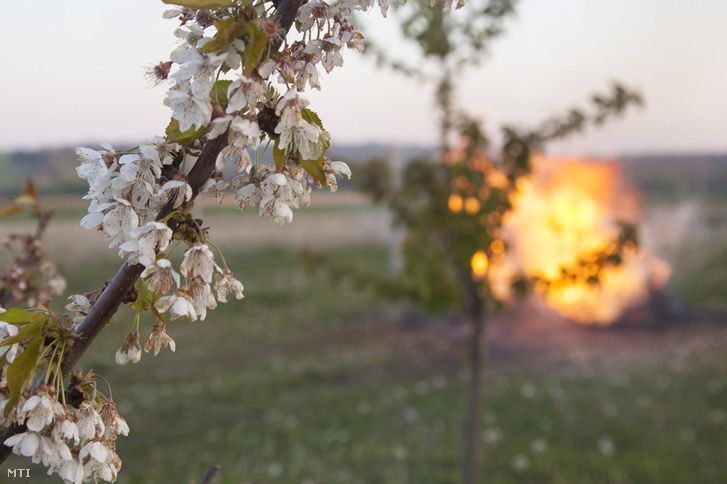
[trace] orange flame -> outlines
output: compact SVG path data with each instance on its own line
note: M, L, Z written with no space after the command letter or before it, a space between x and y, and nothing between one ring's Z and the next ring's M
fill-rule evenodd
M504 217L503 226L510 244L509 259L498 269L491 268L490 278L503 277L518 270L530 277L535 277L544 282L536 285L536 291L545 297L549 305L568 318L581 323L609 324L618 318L625 309L639 304L647 298L654 271L646 260L656 260L628 244L624 245L622 264L603 268L596 264L597 254L611 249L619 234L618 220L636 223L640 213L636 191L624 183L619 162L548 158L536 155L533 159L533 173L530 179L519 179L513 201L513 210ZM576 270L575 277L564 278L565 269ZM598 284L586 282L597 277ZM664 263L660 263L659 271L664 272ZM493 290L503 284L493 284Z

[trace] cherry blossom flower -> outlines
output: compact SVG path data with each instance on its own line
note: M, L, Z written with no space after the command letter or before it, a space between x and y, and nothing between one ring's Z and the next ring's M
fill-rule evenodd
M19 343L13 343L15 344L0 347L0 357L4 356L7 363L12 363L19 353L20 349ZM0 341L9 339L17 335L19 331L17 326L0 321ZM1 311L5 313L5 310Z
M103 220L103 229L106 233L106 239L111 241L108 247L116 247L130 238L130 231L139 226L139 218L131 203L123 198L116 198L115 202L109 210L105 214Z
M160 188L160 196L164 199L170 198L175 208L180 206L185 202L191 199L193 192L191 187L185 181L177 180L169 180Z
M52 423L56 415L63 416L65 413L63 407L58 401L44 393L39 393L38 395L34 395L28 398L23 405L21 410L18 414L17 421L25 424L30 431L39 432L44 428Z
M262 192L259 186L258 186L253 183L250 183L245 185L236 191L236 203L240 209L244 211L245 208L251 207L258 208L262 199Z
M102 405L100 414L105 426L105 432L103 438L107 441L115 441L118 435L122 435L127 436L129 432L129 427L125 420L120 415L117 410L115 403L110 400L108 400Z
M171 90L167 93L167 97L164 102L173 110L172 117L178 121L180 132L185 132L194 126L196 130L206 126L210 123L212 112L212 105L207 86L200 84L189 85L185 83L183 84L178 84Z
M230 184L222 178L217 176L214 175L208 180L200 191L200 192L215 198L216 201L221 204L223 200L225 195L225 191L230 188Z
M174 295L161 297L156 301L155 306L158 311L163 313L169 310L172 319L176 319L184 316L188 317L193 321L197 320L197 316L191 296L181 289L174 293Z
M224 269L221 276L216 275L216 280L214 286L216 292L217 298L220 302L227 303L227 294L234 293L238 300L243 298L243 290L244 288L241 282L234 278L232 271L228 269Z
M57 420L51 434L51 437L54 442L69 442L73 440L75 446L79 443L79 431L75 422L69 418L64 417L63 419Z
M350 179L351 175L351 171L349 167L346 163L338 161L331 161L327 158L324 158L323 168L326 178L326 183L331 192L335 192L338 186L337 177L344 176ZM320 189L320 182L316 179L314 181Z
M228 88L228 103L226 113L231 114L240 112L247 107L249 114L254 114L257 108L257 104L265 98L266 87L263 83L242 75L231 83Z
M159 222L149 222L143 226L131 230L129 235L133 238L121 245L119 253L121 257L128 255L130 263L139 263L147 267L155 263L157 253L161 253L165 251L169 245L173 235L172 231L166 224Z
M299 151L303 159L312 160L319 158L322 154L322 146L320 142L321 134L321 130L315 125L303 119L301 109L308 105L308 101L301 99L295 89L290 89L277 105L276 112L280 117L280 121L274 132L280 135L279 144L279 149L285 149L292 143Z
M206 317L207 309L216 309L217 303L212 293L210 285L199 277L195 277L191 282L190 286L190 290L192 302L195 312L203 322Z
M105 426L100 416L92 404L87 401L83 401L75 412L76 423L78 430L78 434L81 439L88 441L92 440L104 434Z
M137 330L132 332L128 333L123 344L119 348L116 353L115 358L116 363L120 365L124 365L130 361L133 363L140 361L141 355L140 336Z
M13 448L12 450L16 455L20 455L28 457L34 457L33 461L36 463L35 457L38 453L39 449L41 449L41 437L35 432L25 432L19 433L10 437L4 441L4 445Z
M212 281L214 270L217 266L214 261L214 255L208 245L197 242L184 253L183 260L180 266L180 272L185 276L190 278L200 277L205 283L211 283Z
M80 484L84 482L85 478L85 470L83 464L77 459L74 458L63 462L60 468L59 475L64 481L64 483Z
M154 292L161 290L164 293L169 293L173 283L179 286L180 282L180 277L173 269L171 261L163 258L152 264L147 266L140 276L148 282L149 289Z
M176 345L173 339L165 331L166 327L165 323L157 321L149 338L144 347L144 351L148 353L153 348L155 357L160 351L161 347L168 347L173 352L175 353Z
M261 172L260 190L262 197L259 203L260 215L267 219L272 219L279 224L292 221L293 216L292 208L298 208L302 205L307 207L310 203L310 187L307 183L304 170L295 166L284 166L280 173L273 172L274 166Z

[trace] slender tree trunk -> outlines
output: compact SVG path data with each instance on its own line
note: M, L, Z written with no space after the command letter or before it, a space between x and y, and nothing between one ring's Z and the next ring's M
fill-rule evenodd
M450 150L449 143L449 135L452 130L452 119L453 115L452 98L452 93L453 89L451 73L446 63L443 60L441 63L442 75L437 86L436 95L436 101L441 112L440 123L440 137L439 146L440 152L439 156L445 161Z
M480 304L470 316L473 330L469 344L470 381L466 416L464 422L463 435L462 484L479 484L479 451L482 402L484 391L485 373L488 356L487 339L486 335L487 329L487 320Z

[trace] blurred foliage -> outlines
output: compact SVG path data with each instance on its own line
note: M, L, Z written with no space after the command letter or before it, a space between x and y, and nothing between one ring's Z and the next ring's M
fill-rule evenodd
M628 105L641 103L639 96L616 83L610 93L593 96L593 110L570 109L564 116L554 117L532 129L503 128L505 139L498 156L485 157L487 138L475 122L465 125L463 149L450 151L447 161L421 159L408 163L399 176L390 172L388 164L382 161L373 161L357 174L361 189L392 210L395 222L406 229L403 250L404 266L398 280L381 276L375 278L348 270L340 263L327 262L328 268L341 277L348 272L354 278L367 279L381 288L382 294L409 298L432 312L467 308L475 294L490 301L493 310L503 303L494 299L484 277L472 277L471 261L476 252L483 251L490 261L502 252L501 228L503 217L511 208L510 199L516 188L518 178L530 173L530 155L547 142L604 122L608 118L621 115ZM623 225L620 236L604 254L596 254L583 264L597 264L601 267L620 264L620 253L624 245L637 242L634 226ZM526 282L521 275L511 280L517 292L521 294ZM452 197L461 205L452 207ZM391 289L398 284L402 289L397 291Z
M392 15L399 24L405 41L414 45L425 61L433 61L435 72L432 72L432 67L422 63L420 58L405 61L392 58L385 47L379 46L367 37L366 52L375 55L380 65L388 66L405 74L424 79L437 79L443 63L454 72L476 65L483 59L483 53L487 52L490 41L503 33L505 20L514 15L517 0L479 0L467 1L463 7L454 12L444 12L442 4L438 2L433 5L429 0L411 0L402 6L396 6Z

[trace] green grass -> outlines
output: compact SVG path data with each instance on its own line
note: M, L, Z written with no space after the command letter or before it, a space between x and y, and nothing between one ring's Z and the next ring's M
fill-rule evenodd
M333 483L458 483L461 425L466 387L462 350L441 344L420 332L402 330L392 323L393 306L364 291L345 285L332 289L321 274L309 278L293 252L272 249L226 255L230 265L245 285L245 299L223 305L202 322L171 322L166 329L177 342L176 355L164 349L156 359L146 353L139 364L120 367L113 363L114 353L132 323L127 312L116 317L81 363L85 369L92 367L112 382L114 399L131 426L131 434L117 443L124 464L119 483L186 483L201 479L212 464L223 468L215 483ZM725 332L712 329L723 339L696 347L654 349L646 357L633 352L575 363L548 363L533 357L512 362L495 361L489 375L482 430L483 482L491 483L727 483L727 357ZM100 261L82 271L60 264L72 287L84 291L110 276L118 260ZM350 248L335 254L376 270L387 271L387 252L380 247ZM31 466L32 482L59 482L45 477L42 467ZM13 457L9 467L29 467L28 460Z
M681 302L695 311L727 314L727 245L710 243L702 247L699 254L684 254L683 266L688 266L690 260L696 259L696 266L677 274L670 284L670 288Z

